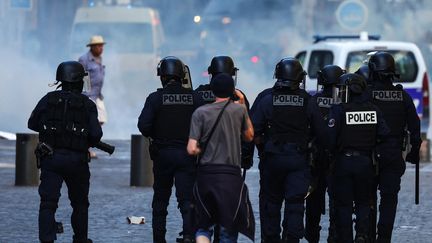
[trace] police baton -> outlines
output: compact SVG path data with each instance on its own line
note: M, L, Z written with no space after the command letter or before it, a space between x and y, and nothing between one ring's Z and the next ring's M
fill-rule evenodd
M112 154L115 150L115 146L110 145L101 141L99 141L94 147L103 151L111 155L112 155Z
M420 162L416 163L415 174L415 204L418 205L419 203L419 163Z

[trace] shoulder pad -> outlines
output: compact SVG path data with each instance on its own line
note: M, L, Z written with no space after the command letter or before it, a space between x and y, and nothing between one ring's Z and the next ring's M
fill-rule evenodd
M397 84L395 87L400 90L403 90L403 86L401 84Z

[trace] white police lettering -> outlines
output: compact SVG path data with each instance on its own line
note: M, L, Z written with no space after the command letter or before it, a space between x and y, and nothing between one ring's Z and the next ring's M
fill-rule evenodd
M192 94L163 94L163 105L193 105L193 98Z
M202 96L203 100L207 102L210 101L214 101L215 99L215 97L212 91L208 90L209 91L198 91L201 96Z
M376 111L360 111L358 112L346 112L346 124L349 125L354 125L373 124L377 124L377 116Z
M323 97L317 97L317 103L319 107L325 108L329 108L334 104L336 104L335 100L333 98Z
M398 91L380 90L376 90L378 91L373 91L373 98L377 100L384 101L403 101L403 98L402 91Z
M303 98L297 95L275 95L273 98L273 105L278 106L303 106Z

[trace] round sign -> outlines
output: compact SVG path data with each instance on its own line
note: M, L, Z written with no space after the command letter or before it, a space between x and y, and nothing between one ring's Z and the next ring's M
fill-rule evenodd
M346 0L341 3L338 7L336 11L336 17L339 24L344 28L348 30L355 31L361 30L362 26L363 28L366 23L368 18L368 10L366 5L362 1L358 0Z

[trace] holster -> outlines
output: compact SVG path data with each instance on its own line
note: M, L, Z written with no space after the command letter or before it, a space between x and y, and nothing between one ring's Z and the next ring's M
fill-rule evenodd
M43 142L39 142L36 147L36 148L34 152L36 156L37 161L36 162L37 168L40 168L41 166L40 161L41 163L41 159L51 156L52 156L54 151L52 147L47 144Z

